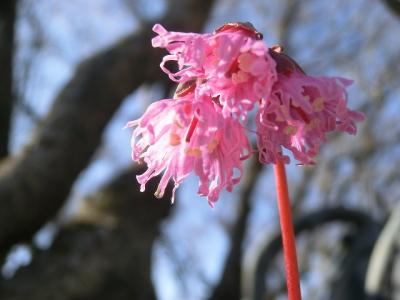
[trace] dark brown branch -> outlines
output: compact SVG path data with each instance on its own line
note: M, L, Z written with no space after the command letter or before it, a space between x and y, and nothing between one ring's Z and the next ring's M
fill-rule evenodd
M151 49L150 39L154 36L150 26L146 26L142 30L87 60L78 67L74 76L57 97L48 116L30 144L20 157L8 161L0 169L0 248L6 248L17 242L28 238L59 210L68 195L71 186L78 175L86 166L100 141L104 127L124 98L144 82L157 80L164 78L158 66L164 51ZM174 4L162 23L170 30L199 31L208 14L212 1L182 1L181 5Z
M120 175L107 187L90 199L86 199L86 204L74 222L62 228L52 247L46 251L38 251L34 256L33 262L27 267L18 271L14 278L0 282L0 298L4 300L20 300L24 299L39 300L59 300L92 299L100 300L137 299L148 300L155 299L155 295L151 280L151 259L153 242L159 233L160 222L168 216L172 207L167 199L156 199L152 193L155 189L156 181L151 182L145 193L140 193L135 178L136 172L132 170Z
M279 23L278 32L278 39L284 48L284 52L288 54L292 55L292 48L290 42L290 33L292 29L295 24L297 15L298 15L299 11L300 2L297 0L286 0L285 8L282 16Z
M12 105L14 97L13 88L13 64L14 42L14 27L16 16L17 1L3 1L0 5L0 84L0 160L8 155L9 134L10 128L10 122L12 109Z
M243 186L241 192L241 200L239 214L231 234L231 246L226 261L221 279L211 295L210 300L237 300L241 298L242 250L242 244L246 232L248 217L251 209L250 202L251 196L259 174L262 169L262 165L258 161L258 159L254 156L248 169L245 174Z
M294 223L295 231L297 238L301 232L312 231L320 227L325 224L337 223L353 225L358 228L375 228L380 225L369 215L361 211L353 210L341 207L323 209L304 215L300 218L296 219ZM281 232L275 234L273 238L267 240L268 242L264 245L259 253L254 274L254 287L251 298L257 300L265 299L267 292L265 284L265 277L268 273L269 268L273 265L273 262L277 259L277 255L282 251L282 241Z
M400 17L400 1L398 0L383 0L384 4L398 17Z

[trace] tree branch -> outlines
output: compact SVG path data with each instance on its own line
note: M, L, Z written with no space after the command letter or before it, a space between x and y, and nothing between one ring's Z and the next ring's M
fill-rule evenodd
M398 0L383 0L384 4L398 17L400 17L400 1Z
M10 128L10 122L12 107L14 97L13 88L13 70L14 36L15 31L14 29L16 14L17 1L3 1L0 5L0 83L1 81L0 88L0 160L8 155L9 134Z
M48 116L28 147L19 157L7 161L0 169L0 248L6 248L17 242L28 238L59 210L68 195L71 186L78 175L86 166L100 141L104 127L124 98L144 82L157 80L167 77L162 75L158 67L163 51L157 51L151 48L150 40L154 35L148 25L144 28L113 46L93 56L78 67L74 76L57 97ZM199 31L208 14L213 0L199 1L180 1L181 6L174 1L170 11L162 21L169 28L176 30Z
M224 268L222 276L220 280L209 299L212 300L237 300L241 299L242 252L242 243L246 233L248 217L250 212L250 201L254 187L256 184L258 175L262 169L262 165L258 161L257 157L254 156L248 169L246 175L241 192L241 200L239 214L234 227L230 238L231 244Z
M4 300L20 300L24 299L39 300L67 300L83 299L92 300L137 299L148 300L155 299L155 295L151 281L151 259L153 242L159 233L160 222L169 215L171 208L169 201L157 199L152 195L158 180L152 181L145 193L140 193L138 185L135 181L135 175L139 173L137 169L124 172L93 197L85 200L85 205L73 222L61 229L52 247L48 250L35 252L33 261L29 266L19 270L14 278L0 282L0 298Z
M334 223L334 222L354 225L358 228L376 228L378 225L371 216L363 212L340 207L336 207L334 208L326 208L304 215L296 220L294 221L294 228L297 236L305 231L311 231L325 224ZM267 271L272 265L277 256L282 250L282 239L280 233L276 233L272 238L267 240L257 256L257 262L253 276L254 288L252 294L252 299L264 299L266 295L265 277L268 273Z

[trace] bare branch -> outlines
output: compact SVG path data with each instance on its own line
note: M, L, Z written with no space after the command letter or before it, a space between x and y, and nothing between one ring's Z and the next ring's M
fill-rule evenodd
M383 0L384 4L395 14L399 17L400 17L400 1L398 0Z
M94 196L87 200L83 209L74 222L62 228L52 247L46 251L39 251L34 254L33 262L27 267L18 271L14 278L0 282L0 298L5 300L18 299L47 300L88 299L140 299L144 300L155 299L155 295L151 281L151 258L153 242L159 233L160 222L169 215L171 208L169 201L156 199L152 194L157 183L156 179L152 181L145 193L140 193L138 185L135 181L135 175L139 173L137 169L128 171L117 177L109 185Z
M292 29L295 24L296 19L298 12L300 4L299 0L286 0L286 6L284 10L282 18L281 18L278 30L278 38L280 42L283 46L287 54L292 54L292 51L290 43L290 34Z
M367 214L360 211L347 209L342 207L337 207L335 208L329 208L316 211L303 216L295 221L294 224L296 235L302 232L311 231L323 225L335 222L346 223L365 228L376 228L380 225L372 219L372 217ZM277 255L282 249L281 234L277 233L272 239L268 239L267 243L261 248L258 256L256 268L253 275L254 277L254 287L252 299L264 299L266 294L265 277L268 271Z
M13 99L14 99L13 86L12 77L13 79L13 64L14 42L14 29L16 14L17 1L3 1L0 5L0 84L0 159L8 155L8 146L10 123Z
M19 157L8 160L0 169L0 248L6 248L18 241L28 238L59 210L65 200L76 177L87 164L100 141L104 127L124 98L144 82L158 80L164 78L158 68L162 51L151 49L150 40L154 35L151 31L151 25L144 28L113 46L93 56L78 67L74 76L57 97L48 116L30 144ZM212 1L182 1L182 5L174 5L162 21L165 26L174 30L199 31L208 14Z
M250 201L254 187L255 187L259 173L262 169L262 165L258 161L257 157L254 156L246 173L245 181L242 188L240 197L241 199L239 214L231 234L231 246L226 261L223 273L220 281L211 295L210 300L233 300L241 298L242 249L242 245L247 227L247 222L251 207L250 206Z

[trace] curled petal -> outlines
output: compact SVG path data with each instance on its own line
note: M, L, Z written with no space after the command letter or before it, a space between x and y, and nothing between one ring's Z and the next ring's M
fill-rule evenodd
M273 87L270 99L264 102L257 116L258 140L258 145L260 153L260 160L264 163L276 163L277 159L283 159L288 163L288 157L281 158L283 148L288 149L301 164L313 164L315 157L318 153L321 145L325 142L327 133L337 131L342 131L352 134L356 134L356 122L364 121L364 114L350 110L347 106L347 96L346 87L350 85L352 81L337 77L310 77L300 70L294 69L288 74L284 72L278 75L278 80Z
M149 169L137 177L143 191L148 180L163 173L155 195L162 198L168 182L172 179L175 185L174 190L193 171L199 178L199 195L206 196L211 206L216 202L220 193L224 189L231 191L239 181L242 175L242 162L251 150L243 126L233 118L224 118L220 107L210 98L194 99L194 93L175 99L168 99L159 101L152 104L141 118L132 124L138 126L134 130L132 140L132 158L137 161L144 161ZM235 174L235 169L239 171L239 175Z
M260 99L269 97L273 85L277 78L275 61L271 57L267 46L259 40L259 34L246 24L239 25L235 27L232 22L228 27L222 27L213 34L204 34L169 32L160 25L155 25L155 32L159 34L152 42L154 47L163 47L171 54L165 56L161 64L161 68L173 81L183 83L194 78L202 81L202 86L200 93L213 98L218 99L218 103L223 107L224 118L233 116L239 119L246 120L247 112L251 110ZM173 73L164 65L170 61L176 61L178 65L178 71Z

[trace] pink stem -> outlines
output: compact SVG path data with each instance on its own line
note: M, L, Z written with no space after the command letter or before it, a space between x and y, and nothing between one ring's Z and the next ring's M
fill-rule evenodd
M295 238L288 190L285 168L284 164L280 161L274 165L274 171L276 179L276 187L278 202L278 206L281 229L285 264L286 275L288 295L288 300L301 300L301 295L296 250Z

